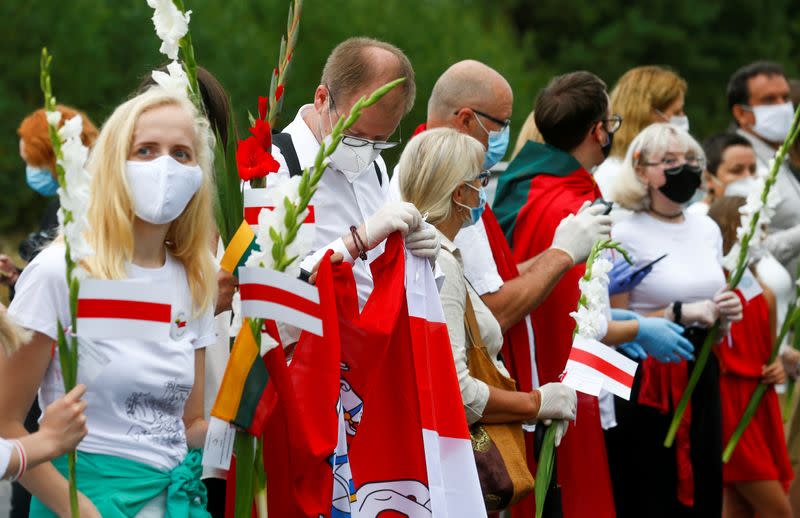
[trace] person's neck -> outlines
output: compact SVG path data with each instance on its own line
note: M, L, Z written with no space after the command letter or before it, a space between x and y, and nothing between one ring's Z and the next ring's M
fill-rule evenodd
M585 170L591 173L592 169L597 165L598 165L595 161L591 156L591 152L580 146L574 149L570 154L576 159Z
M659 220L671 223L678 223L684 221L683 211L683 207L675 202L651 195L651 203L648 212L654 217Z
M777 150L783 142L776 143L768 140L757 134L749 128L742 128L745 132L762 142L771 148Z
M463 221L460 211L456 211L454 210L448 219L441 222L434 226L451 242L455 240L456 236L460 230Z
M321 123L319 115L317 111L313 107L309 109L305 108L301 114L303 120L319 143L323 142L324 138L321 134Z
M138 266L146 268L158 268L164 265L166 260L166 251L165 240L170 224L159 225L150 223L137 218L134 221L134 246L132 262Z

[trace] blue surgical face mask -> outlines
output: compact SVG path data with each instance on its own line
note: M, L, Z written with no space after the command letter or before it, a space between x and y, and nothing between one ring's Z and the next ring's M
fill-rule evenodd
M488 170L499 162L505 155L509 145L510 133L510 129L509 125L504 126L500 131L488 131L481 122L479 117L475 117L481 127L488 135L488 148L485 154L485 160L483 165L483 169Z
M482 187L477 188L467 182L465 185L470 188L477 191L479 194L479 201L477 207L470 207L455 201L456 204L469 210L470 212L470 220L465 220L462 224L462 228L468 227L477 223L481 218L487 203L486 193Z
M35 191L40 194L47 197L54 196L57 192L59 185L57 181L53 177L49 169L36 167L30 165L26 165L26 178L28 186Z

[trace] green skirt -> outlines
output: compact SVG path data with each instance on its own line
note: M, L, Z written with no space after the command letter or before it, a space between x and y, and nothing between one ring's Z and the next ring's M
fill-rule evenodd
M165 472L151 466L135 461L114 456L77 452L76 474L78 490L91 500L104 518L133 518L151 500L166 491L165 518L206 518L211 516L206 510L207 498L205 486L201 481L202 467L202 449L190 450L183 462L171 471ZM55 514L34 497L31 502L29 517L38 518L53 518ZM67 479L68 473L67 455L53 460L54 467Z

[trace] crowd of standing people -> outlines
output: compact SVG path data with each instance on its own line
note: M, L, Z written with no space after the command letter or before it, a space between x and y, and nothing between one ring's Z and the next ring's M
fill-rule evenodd
M492 173L510 150L513 86L491 66L470 59L453 64L437 80L427 102L427 118L406 144L392 139L417 99L413 65L398 46L361 36L344 41L333 50L309 99L273 144L279 175L292 176L313 164L320 146L360 97L399 77L406 80L367 110L349 130L328 163L314 197L315 225L311 252L299 265L309 275L330 249L336 259L352 264L360 308L374 291L370 263L382 254L387 237L401 232L407 251L429 260L436 276L467 424L507 424L520 432L530 473L536 473L536 428L556 426L557 484L551 493L564 517L663 516L788 517L800 509L800 489L792 485L794 474L776 391L771 387L729 463L722 465L722 449L759 382L775 387L800 374L800 354L785 343L777 360L768 361L793 291L800 251L800 144L795 145L777 177L778 204L763 246L750 265L751 289L730 290L723 259L737 239L740 206L788 133L800 95L800 82L789 80L778 63L756 62L734 71L726 88L732 127L700 143L692 136L685 101L691 86L672 69L647 65L627 71L611 90L592 72L576 71L554 77L536 97L506 169ZM227 358L231 299L237 279L219 270L213 215L213 133L225 136L230 108L222 84L206 70L200 72L204 114L186 98L146 82L97 129L84 114L82 141L91 148L87 169L92 177L88 241L96 253L84 262L89 276L105 279L135 279L166 284L174 291L173 307L188 322L168 340L103 340L92 347L108 361L102 373L65 395L56 348L57 322L70 320L63 242L58 233L55 163L43 110L34 112L19 125L20 151L29 187L53 200L39 231L22 244L24 268L0 256L0 280L14 293L1 332L6 354L0 355L0 437L0 475L19 481L13 516L27 515L26 491L33 495L29 516L66 516L69 512L66 452L78 447L81 516L221 516L225 497L224 474L203 470L200 460L212 405ZM573 319L586 262L595 242L612 237L634 256L633 268L617 257L609 276L609 309L601 342L640 362L630 401L603 392L599 398L576 392L560 381L573 341ZM696 351L714 328L714 352L705 366L673 447L662 445L675 407L693 370ZM513 517L534 517L532 493L510 508ZM405 146L393 172L379 155L398 144ZM281 340L290 352L299 330L280 326ZM489 201L486 188L496 174L496 196ZM62 122L77 111L61 106ZM789 434L790 445L800 437L800 425Z

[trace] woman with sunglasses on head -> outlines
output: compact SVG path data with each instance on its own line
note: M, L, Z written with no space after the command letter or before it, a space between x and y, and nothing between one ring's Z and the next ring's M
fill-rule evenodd
M612 296L612 307L627 308L643 315L664 317L686 328L685 335L699 351L712 324L721 319L723 330L716 339L724 337L730 323L741 319L742 305L737 295L727 288L722 265L722 239L719 228L708 216L686 213L685 206L700 185L705 158L701 147L686 131L668 123L654 123L635 137L628 150L611 199L634 214L614 226L611 236L641 261L651 261L665 254L664 260L655 264L650 274L630 292ZM616 400L617 428L606 432L618 517L641 516L645 508L648 516L720 516L722 507L721 421L719 387L719 364L712 354L702 374L672 448L664 448L663 443L677 402L683 393L694 363L675 356L672 363L659 363L650 357L640 364L631 401Z
M428 216L427 221L437 229L442 246L437 263L446 277L440 293L468 423L520 423L544 419L560 420L557 442L565 432L567 422L575 417L576 403L575 391L559 383L549 383L530 392L494 387L472 376L467 364L473 347L486 352L497 372L514 386L502 361L498 356L504 339L499 323L464 276L462 253L452 242L461 228L478 223L486 204L486 198L483 188L488 172L482 171L485 149L476 139L448 128L436 128L424 132L412 139L403 152L398 167L400 192L404 201L412 203ZM478 332L470 335L470 319L474 316Z

